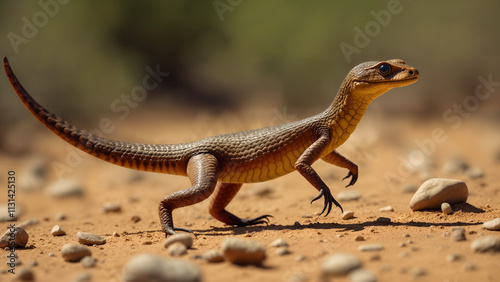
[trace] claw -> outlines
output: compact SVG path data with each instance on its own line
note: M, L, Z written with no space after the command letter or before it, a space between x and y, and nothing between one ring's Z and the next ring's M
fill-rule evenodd
M178 233L174 231L181 231L193 234L196 238L196 234L191 230L186 228L177 227L169 228L171 227L166 227L164 231L165 235L165 237L168 237L170 235L174 235Z
M268 225L269 223L269 218L273 218L273 216L271 215L264 215L251 219L243 219L241 220L241 224L237 224L240 226L246 226L260 224L264 224Z
M334 204L341 209L341 210L343 214L343 209L342 207L335 199L331 194L330 190L326 187L326 188L320 190L320 194L310 202L312 203L322 197L324 197L324 205L322 210L319 215L323 214L327 209L327 211L324 217L328 216L332 209L333 205Z
M342 181L350 177L352 177L349 183L346 187L346 188L355 184L358 178L358 176L353 174L350 170L348 174L348 175L342 179Z

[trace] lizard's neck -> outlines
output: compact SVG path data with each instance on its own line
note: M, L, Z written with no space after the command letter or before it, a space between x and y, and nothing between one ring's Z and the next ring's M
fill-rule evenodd
M333 150L344 143L353 132L366 111L366 110L373 99L362 99L350 92L351 88L348 83L344 83L341 87L336 97L332 103L323 114L332 136L332 142L331 149Z

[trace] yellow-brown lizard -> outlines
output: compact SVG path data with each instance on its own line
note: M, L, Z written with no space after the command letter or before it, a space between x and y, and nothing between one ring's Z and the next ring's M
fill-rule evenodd
M22 86L12 71L7 59L4 57L4 67L11 84L26 108L48 128L67 142L89 154L114 164L138 170L149 171L188 176L193 186L168 195L159 203L159 213L162 229L166 235L175 234L175 230L192 231L174 226L171 212L175 209L195 204L204 200L214 193L209 210L213 217L226 224L242 226L265 223L271 215L265 215L250 219L239 218L225 209L244 183L252 183L270 180L284 175L296 170L319 191L319 195L310 202L324 198L324 206L321 214L327 210L325 216L329 214L334 204L342 210L341 206L333 197L328 187L311 166L318 159L348 169L350 173L343 179L351 177L348 187L354 184L358 177L358 166L336 151L349 137L364 114L368 106L374 99L392 88L406 86L417 81L420 72L399 59L376 62L366 62L356 66L348 73L331 105L324 111L316 115L299 121L253 130L215 136L189 143L163 145L130 143L102 138L79 129L50 112L37 103Z

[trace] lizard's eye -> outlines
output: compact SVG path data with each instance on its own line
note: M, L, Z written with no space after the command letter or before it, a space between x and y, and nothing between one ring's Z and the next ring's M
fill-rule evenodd
M381 64L378 69L378 70L381 75L385 76L390 74L392 70L390 66L386 64Z

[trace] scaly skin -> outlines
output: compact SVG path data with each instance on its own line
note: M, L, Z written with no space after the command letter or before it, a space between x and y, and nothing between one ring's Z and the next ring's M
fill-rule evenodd
M144 171L150 171L188 176L193 186L168 195L159 203L159 213L162 229L166 235L175 234L175 230L190 231L187 229L174 227L172 213L174 209L195 204L206 199L215 191L209 210L213 217L226 224L242 226L268 222L269 214L252 219L241 219L224 209L240 189L243 183L252 183L270 180L297 170L320 193L313 201L324 197L324 206L322 211L328 215L334 204L342 210L341 206L333 197L328 187L311 166L318 159L348 169L349 173L346 178L352 177L347 187L355 184L358 177L358 167L335 150L344 143L355 129L369 105L374 99L392 88L408 85L417 81L419 74L416 69L407 65L401 60L362 63L351 70L344 80L334 101L324 112L299 121L253 130L214 136L190 143L166 145L129 143L102 138L79 129L51 113L36 102L22 86L10 68L7 58L4 58L4 68L11 84L26 108L48 128L67 142L89 154L113 164Z

